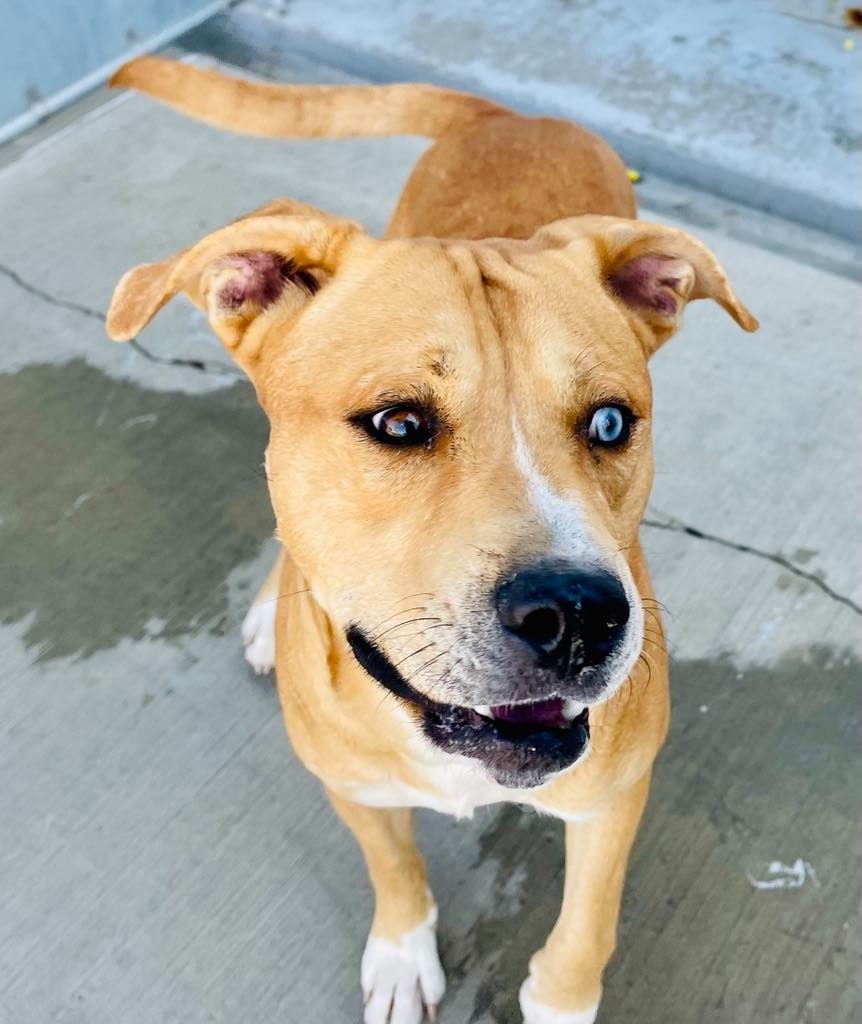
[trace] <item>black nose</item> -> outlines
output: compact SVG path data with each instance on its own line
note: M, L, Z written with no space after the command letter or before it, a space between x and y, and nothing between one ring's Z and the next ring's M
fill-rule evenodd
M535 568L521 571L501 584L496 593L496 608L502 625L532 648L542 666L556 669L565 674L583 667L598 665L609 655L620 639L629 617L629 603L620 581L610 573L599 571L578 571Z

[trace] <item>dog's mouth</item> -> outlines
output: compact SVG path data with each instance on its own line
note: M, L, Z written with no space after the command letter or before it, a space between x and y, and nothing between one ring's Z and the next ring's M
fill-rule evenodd
M568 698L553 696L534 701L524 701L509 705L479 705L471 707L437 702L414 689L381 650L356 626L350 626L345 634L357 660L364 670L418 715L425 736L441 750L479 760L496 782L511 788L526 788L541 785L552 775L571 766L585 754L589 741L589 708Z

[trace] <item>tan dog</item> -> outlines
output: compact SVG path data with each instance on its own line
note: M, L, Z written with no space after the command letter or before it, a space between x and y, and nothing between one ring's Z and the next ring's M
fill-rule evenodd
M419 1024L426 1009L433 1020L445 987L435 937L436 912L406 807L423 806L460 815L496 801L516 801L564 819L568 845L561 915L520 992L526 1024L583 1024L595 1020L605 966L613 951L626 860L647 798L651 767L668 727L668 685L662 631L637 533L652 482L650 355L678 329L687 300L715 298L746 331L757 327L708 249L681 231L638 221L625 167L603 141L569 122L525 118L478 98L425 86L287 87L254 83L147 57L122 68L114 83L138 88L193 116L229 129L278 137L419 134L437 138L409 179L384 241L370 238L359 226L287 200L275 202L160 263L136 267L119 282L107 321L113 339L130 339L180 290L205 310L214 330L251 379L272 426L266 469L280 538L286 548L245 623L251 660L266 669L273 641L285 724L298 754L322 782L364 851L376 897L376 912L362 964L366 1024Z

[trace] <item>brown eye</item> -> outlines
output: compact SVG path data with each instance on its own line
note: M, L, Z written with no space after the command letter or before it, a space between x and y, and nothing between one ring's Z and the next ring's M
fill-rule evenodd
M420 409L405 406L388 408L370 415L364 419L363 425L370 435L382 443L401 446L415 446L427 444L434 437L434 425L430 417Z

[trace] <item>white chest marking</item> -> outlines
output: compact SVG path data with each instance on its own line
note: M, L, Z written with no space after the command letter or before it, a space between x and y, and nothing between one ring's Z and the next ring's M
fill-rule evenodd
M506 789L489 777L479 762L455 755L440 754L447 761L427 770L434 792L421 790L395 779L353 787L349 795L354 801L368 806L389 807L423 807L460 818L471 818L478 807L501 802L516 802L521 795L519 791Z
M537 799L544 787L529 789L509 789L495 782L480 763L473 759L436 750L418 738L412 751L416 756L415 770L427 776L434 791L421 790L393 778L374 783L335 787L351 800L367 806L384 807L422 807L459 818L472 818L477 808L499 803L515 803L531 807L539 812L566 820L581 821L591 818L595 811L567 813L545 808ZM588 747L577 763L582 763L589 752Z

